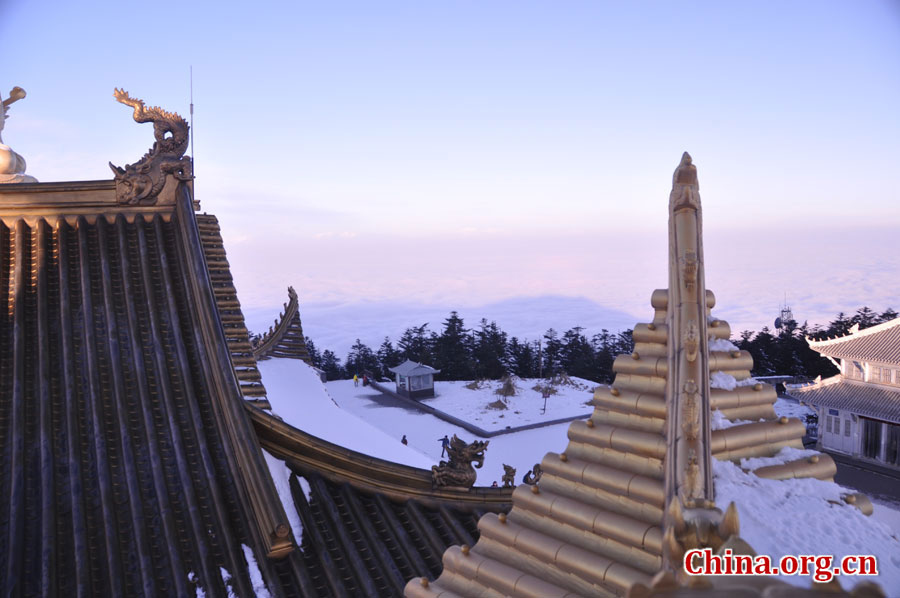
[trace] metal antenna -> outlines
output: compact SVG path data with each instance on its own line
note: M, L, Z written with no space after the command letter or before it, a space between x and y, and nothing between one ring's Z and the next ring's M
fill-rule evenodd
M194 117L193 88L192 65L190 67L190 135L191 149L192 171L192 178L195 179L195 163L194 140L195 132L193 115Z

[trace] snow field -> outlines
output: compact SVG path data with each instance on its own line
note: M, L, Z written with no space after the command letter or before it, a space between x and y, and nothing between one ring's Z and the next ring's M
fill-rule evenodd
M598 385L592 381L571 377L564 383L551 386L556 391L546 400L546 412L542 413L544 402L541 390L535 390L535 386L546 383L540 379L522 379L511 377L516 389L516 396L504 397L496 393L502 386L502 382L497 380L479 381L476 388L472 388L476 383L464 381L439 381L435 383L435 398L422 399L422 403L491 431L577 415L588 416L593 410L593 406L589 404ZM506 408L496 407L498 399ZM393 383L389 383L387 388L393 388Z
M739 512L742 537L760 554L767 554L776 559L786 555L831 554L837 559L850 554L873 554L877 557L880 576L874 579L891 596L900 586L900 512L876 503L874 515L868 518L840 498L851 491L831 482L809 479L775 481L760 478L730 462L714 460L716 503L722 508L735 501ZM441 460L441 436L456 434L468 442L477 439L463 430L435 417L385 402L384 395L370 387L354 387L351 381L336 381L323 385L311 368L296 360L268 360L259 363L274 411L296 427L323 438L373 456L425 468ZM504 462L517 468L516 482L549 452L563 452L566 446L568 422L489 439L484 468L478 471L477 486L501 480ZM482 403L500 398L485 387L474 403L466 403L472 392L461 383L438 383L439 397L429 401L430 405L463 418L472 414L484 416ZM743 459L741 467L754 468L804 457L816 452L785 448L772 458ZM810 409L794 401L779 398L775 403L776 414L802 418ZM810 577L782 576L787 583L809 588ZM522 410L521 423L538 421L530 404ZM871 578L844 577L839 580L844 589ZM547 420L566 415L552 412L548 405ZM410 446L399 443L405 433ZM734 424L721 416L721 425ZM585 415L591 411L585 404Z

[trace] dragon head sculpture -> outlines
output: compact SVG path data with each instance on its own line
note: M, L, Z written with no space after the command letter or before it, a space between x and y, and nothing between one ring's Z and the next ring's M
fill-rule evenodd
M482 468L485 457L484 453L490 441L474 441L470 443L465 442L454 435L448 448L449 461L441 461L439 466L432 466L432 486L444 486L467 487L473 486L476 479L475 468Z
M131 97L128 92L116 88L113 93L117 101L133 108L133 119L139 123L153 122L155 143L140 161L122 168L109 163L115 177L117 199L120 203L145 205L155 203L158 195L162 190L169 175L180 181L192 180L192 166L191 159L184 156L189 140L189 126L186 120L177 114L157 107L146 108L142 100Z

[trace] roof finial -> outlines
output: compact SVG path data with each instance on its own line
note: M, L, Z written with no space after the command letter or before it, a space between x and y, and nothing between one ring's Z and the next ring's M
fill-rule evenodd
M673 185L670 197L670 210L675 210L687 207L697 209L700 207L699 195L699 186L697 176L697 169L693 164L692 159L689 153L685 151L682 156L681 160L673 175Z
M8 146L4 144L0 135L0 184L7 183L29 183L38 182L35 178L24 174L26 169L26 162L23 157L15 152ZM25 90L17 86L10 91L8 99L3 100L0 95L0 129L1 134L7 117L8 118L7 110L10 105L26 96Z

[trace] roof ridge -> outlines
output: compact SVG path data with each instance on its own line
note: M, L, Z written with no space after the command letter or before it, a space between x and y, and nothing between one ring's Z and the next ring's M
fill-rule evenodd
M817 341L807 336L805 338L810 348L829 346L844 341L861 338L882 332L895 326L900 325L900 317L878 324L862 330L852 330L843 336Z

